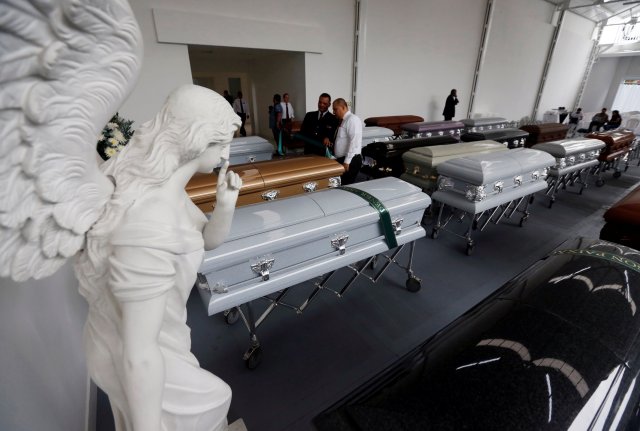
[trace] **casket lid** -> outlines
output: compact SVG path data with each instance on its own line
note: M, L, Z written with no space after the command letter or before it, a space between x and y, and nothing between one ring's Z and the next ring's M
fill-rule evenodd
M349 212L359 208L369 207L369 203L355 194L338 188L323 190L308 194L237 208L233 220L230 234L226 242L272 230L276 228L280 229L299 224L307 221L318 220L318 227L323 229L320 219L330 215ZM349 185L372 195L383 203L395 200L400 200L411 195L423 195L418 187L394 177L387 177Z
M591 133L585 136L587 138L591 138L598 139L604 142L609 145L615 144L616 145L620 145L630 143L635 139L635 135L632 131L624 129L617 129L613 130L601 132Z
M394 134L393 130L385 127L373 126L364 127L362 131L362 135L363 141L366 139L371 139L389 137L393 136Z
M283 185L305 181L313 181L325 178L338 177L344 173L344 167L335 160L320 156L314 155L309 155L290 159L274 160L260 163L259 169L266 188L274 188Z
M412 149L407 154L412 153L421 155L430 158L438 158L450 156L461 156L473 153L480 153L506 150L505 145L492 140L481 140L481 141L457 143L444 145L419 147Z
M547 142L534 145L532 148L537 150L544 151L556 157L565 157L568 155L594 150L598 150L604 147L606 145L601 140L586 138L573 138Z
M480 118L469 118L460 120L465 126L470 127L490 125L497 125L504 124L508 123L508 120L502 117L482 117Z
M402 129L409 132L431 132L443 130L459 129L463 129L465 127L463 123L456 121L432 121L430 122L418 122L410 123L402 125Z
M254 152L257 150L272 149L273 147L270 142L261 137L257 136L247 136L245 137L237 137L232 139L230 146L230 151L232 155L236 155L241 154Z
M528 172L552 166L555 164L555 160L549 153L530 149L516 149L506 151L474 155L447 160L438 166L438 173L479 185L502 179L516 176Z
M542 124L528 125L524 125L519 128L533 135L534 134L548 133L563 132L568 130L568 126L564 124L556 123L540 123Z
M622 224L633 225L640 229L640 186L638 186L629 193L622 199L614 204L611 208L606 211L603 218L608 222Z

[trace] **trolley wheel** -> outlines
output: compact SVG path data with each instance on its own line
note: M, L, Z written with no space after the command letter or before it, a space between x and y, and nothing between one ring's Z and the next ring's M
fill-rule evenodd
M527 215L526 215L522 217L519 222L519 227L523 227L524 224L527 220L529 216ZM551 208L551 204L549 207Z
M535 200L535 196L532 194L529 199L529 205L533 204L534 200Z
M466 249L466 253L468 256L472 255L475 245L472 243L468 243Z
M613 178L617 178L621 177L622 173L621 171L616 170L613 174Z
M433 239L437 239L438 237L438 229L434 228L433 229L431 234L431 238Z
M555 199L552 199L549 201L548 208L551 209L555 201Z
M418 292L421 288L421 280L418 278L414 276L410 276L407 280L405 285L407 290L410 292Z
M239 311L235 308L225 311L224 316L225 322L230 325L231 325L235 324L238 320L240 316L240 315Z
M472 224L472 230L477 230L478 224L478 220L476 219L475 218Z
M599 178L600 179L597 179L596 183L595 183L597 187L602 187L604 184L604 180Z
M579 191L578 194L581 195L582 195L585 187L583 186L582 186Z
M624 172L627 172L629 167L629 165L627 164L624 169Z
M246 356L245 363L246 367L250 370L256 369L261 362L262 358L262 350L260 346L250 349Z

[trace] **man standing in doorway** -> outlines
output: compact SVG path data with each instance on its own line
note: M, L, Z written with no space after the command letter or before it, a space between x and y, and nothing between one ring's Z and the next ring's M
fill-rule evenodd
M341 178L342 185L353 184L362 164L361 147L362 149L362 122L360 118L350 112L346 100L339 98L333 102L333 111L335 115L341 123L338 128L334 146L334 153L339 163L343 164L345 171Z
M243 95L241 91L237 91L237 97L233 103L233 108L236 113L240 116L241 120L240 135L243 136L247 136L245 126L246 120L250 117L248 113L248 106L247 102L243 99Z

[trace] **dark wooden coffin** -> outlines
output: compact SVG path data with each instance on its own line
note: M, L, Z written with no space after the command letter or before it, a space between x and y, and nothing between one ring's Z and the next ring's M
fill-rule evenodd
M570 241L511 280L482 302L335 404L313 421L319 431L350 430L638 430L640 360L640 315L636 308L640 301L640 256L634 250L602 241L578 238Z
M604 215L605 223L600 233L600 238L609 241L631 247L640 251L640 186L638 186L623 198L606 211Z
M543 123L541 124L529 125L521 126L520 129L529 133L525 146L529 148L534 145L540 143L558 140L565 139L568 131L568 126L563 124L553 123Z
M312 155L288 159L274 160L231 166L230 170L236 172L244 182L236 206L242 206L282 198L328 188L340 186L340 177L344 172L344 167L333 159ZM186 190L193 202L205 213L210 212L215 205L218 170L211 174L197 174L187 183Z
M452 136L434 136L427 138L411 138L371 143L362 149L362 154L368 164L361 170L366 174L375 178L390 176L399 177L404 171L404 167L402 159L402 154L411 149L420 147L442 145L456 143L459 141Z
M617 129L608 131L592 133L585 136L588 138L598 139L604 142L606 146L601 152L599 158L600 162L610 162L622 157L631 151L631 147L635 139L635 135L632 131L623 129Z
M514 128L501 128L503 129L498 129L476 132L468 132L461 135L461 141L466 142L470 142L486 140L493 140L502 143L510 149L524 147L529 134L529 133L523 130Z
M424 121L424 118L419 116L413 115L395 115L391 116L386 116L370 117L365 119L364 122L367 127L375 126L388 128L392 130L396 136L402 134L402 130L401 126L408 123Z

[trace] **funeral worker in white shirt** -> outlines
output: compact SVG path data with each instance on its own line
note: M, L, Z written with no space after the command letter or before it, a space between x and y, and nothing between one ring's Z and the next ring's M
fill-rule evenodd
M333 110L334 114L341 122L338 128L334 146L334 154L338 162L344 165L345 171L341 178L342 185L353 184L362 164L362 158L361 154L362 144L362 123L361 119L349 111L348 105L344 99L338 98L333 103Z

